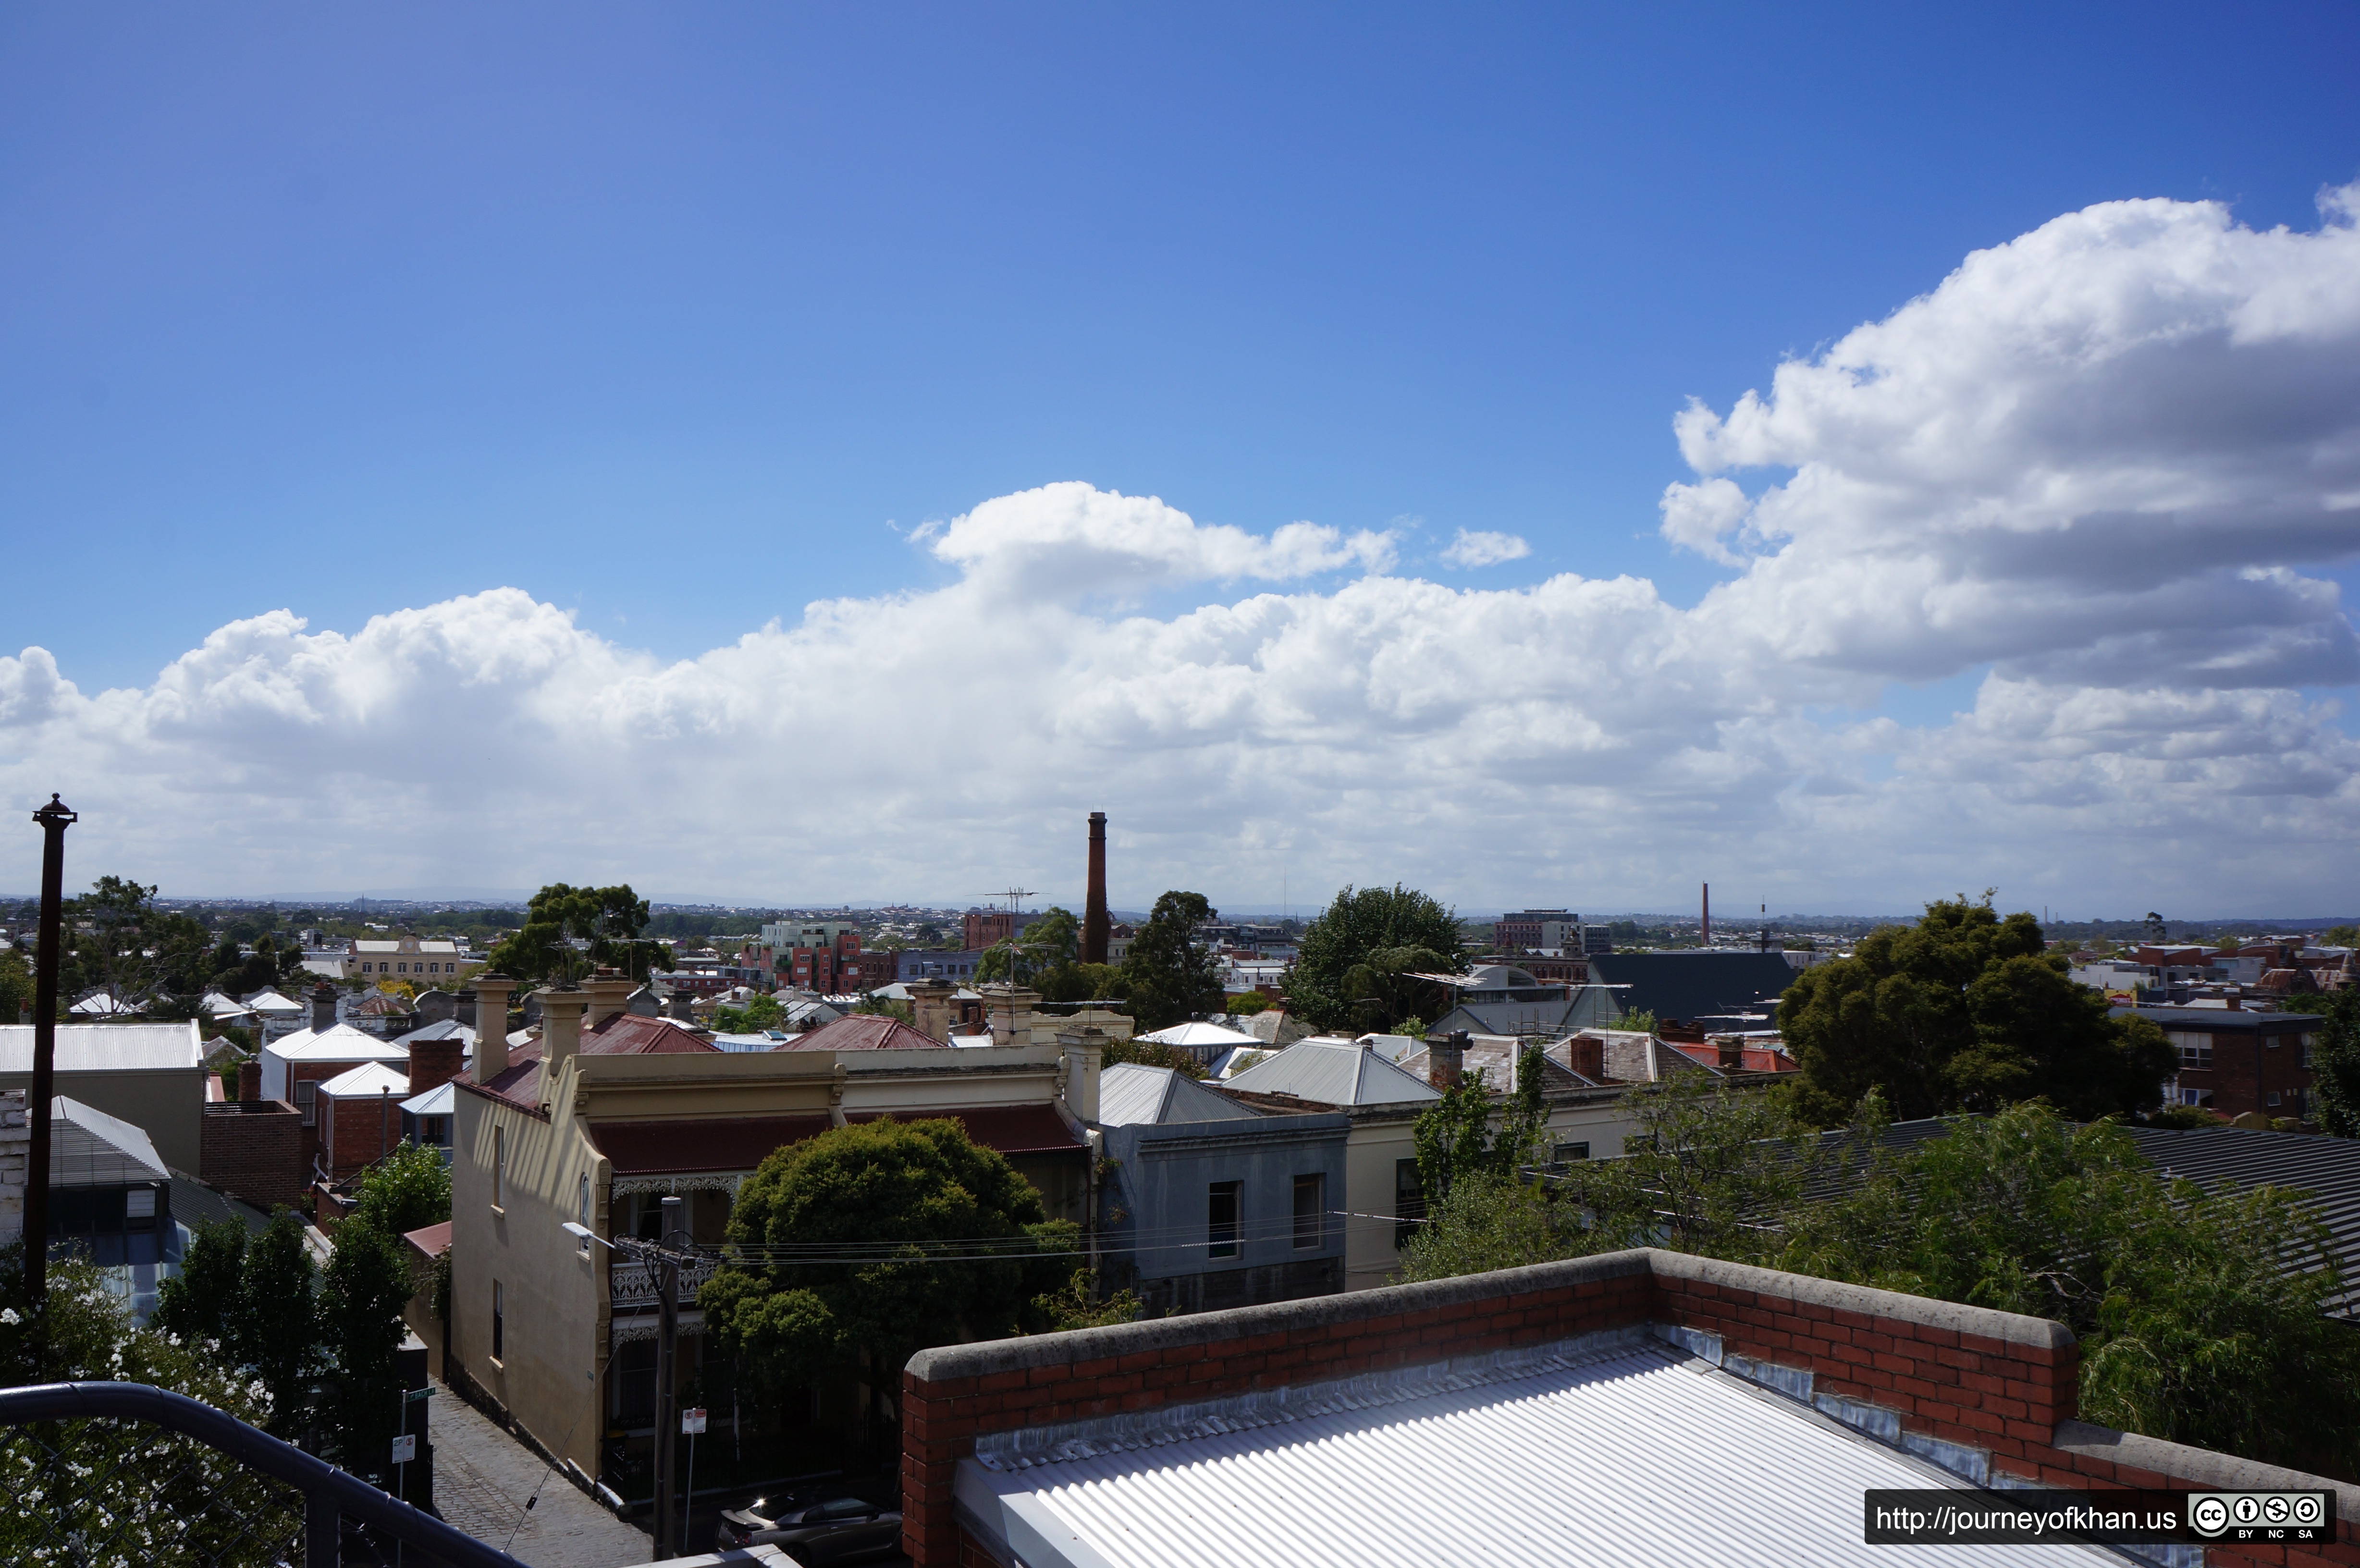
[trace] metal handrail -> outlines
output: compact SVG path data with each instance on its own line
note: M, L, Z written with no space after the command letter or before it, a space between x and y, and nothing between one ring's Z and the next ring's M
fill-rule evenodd
M40 1421L104 1419L141 1421L187 1435L255 1469L301 1490L305 1496L306 1568L336 1568L340 1549L340 1515L346 1515L448 1561L455 1568L526 1568L518 1560L306 1452L208 1405L169 1390L127 1382L66 1382L0 1389L0 1427Z

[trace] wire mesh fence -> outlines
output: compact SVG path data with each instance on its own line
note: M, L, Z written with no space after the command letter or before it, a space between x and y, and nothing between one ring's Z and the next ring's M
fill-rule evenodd
M93 1418L33 1421L0 1428L0 1563L55 1568L263 1568L302 1563L305 1497L300 1488L259 1472L196 1438L134 1419Z

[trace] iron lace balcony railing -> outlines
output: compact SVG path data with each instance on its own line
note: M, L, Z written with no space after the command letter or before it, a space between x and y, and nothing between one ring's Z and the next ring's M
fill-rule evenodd
M660 1265L616 1257L609 1263L610 1308L616 1312L652 1312L658 1308L661 1276ZM694 1307L697 1289L716 1272L720 1260L708 1258L679 1269L679 1300L684 1311Z

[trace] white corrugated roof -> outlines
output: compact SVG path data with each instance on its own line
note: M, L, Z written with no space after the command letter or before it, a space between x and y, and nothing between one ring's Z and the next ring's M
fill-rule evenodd
M148 1134L139 1127L63 1095L52 1100L52 1138L49 1164L51 1182L61 1187L99 1187L169 1180L169 1173Z
M1257 1117L1255 1111L1200 1084L1174 1069L1124 1062L1104 1069L1099 1083L1099 1124L1109 1127L1173 1123L1187 1123Z
M272 989L265 989L247 998L245 1005L249 1009L268 1016L281 1017L292 1014L301 1014L307 1010L305 1005L295 1001Z
M337 1097L376 1097L383 1094L408 1095L409 1081L407 1072L378 1062L367 1062L322 1083L320 1093Z
M455 1089L452 1083L447 1082L402 1102L399 1108L404 1113L415 1116L445 1116L453 1114L455 1107Z
M203 1052L198 1024L192 1019L175 1022L93 1025L62 1024L56 1028L54 1065L58 1072L149 1071L200 1067ZM29 1025L0 1025L0 1073L30 1073L32 1066L33 1027Z
M1956 1477L1665 1345L1629 1343L1592 1354L1548 1357L1490 1372L1430 1369L1337 1386L1334 1395L1288 1389L1288 1408L1303 1412L1144 1411L1126 1430L1084 1431L1036 1449L1008 1440L959 1465L958 1497L988 1525L1018 1541L1031 1568L1174 1568L1273 1562L1332 1568L1429 1568L1440 1563L1553 1568L1591 1564L1804 1564L1894 1568L1896 1549L1863 1544L1861 1497L1868 1488L1968 1488ZM1910 1547L1910 1563L2028 1565L2120 1563L2115 1554L2084 1547Z
M1259 1093L1289 1094L1301 1099L1333 1105L1394 1104L1441 1099L1438 1090L1354 1040L1318 1037L1295 1042L1264 1061L1224 1081L1229 1088Z

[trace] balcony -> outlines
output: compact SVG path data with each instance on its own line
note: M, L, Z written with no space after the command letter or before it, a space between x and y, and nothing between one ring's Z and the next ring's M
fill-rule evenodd
M617 1258L609 1265L610 1307L616 1312L652 1312L659 1307L660 1270L655 1265ZM705 1258L681 1267L679 1273L679 1298L684 1309L694 1308L698 1289L718 1268L718 1259Z

